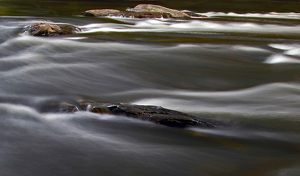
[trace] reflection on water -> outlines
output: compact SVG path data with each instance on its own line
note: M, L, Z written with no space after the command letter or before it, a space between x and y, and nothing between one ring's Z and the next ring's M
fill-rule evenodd
M162 127L154 124L141 122L114 116L105 116L83 112L71 115L47 114L39 114L34 110L25 106L5 104L1 104L0 108L1 114L1 139L6 142L1 144L1 154L2 158L1 175L19 175L25 173L29 175L35 174L44 175L52 175L79 174L90 175L97 174L152 175L156 174L179 175L186 174L199 176L199 172L209 175L219 174L224 175L263 175L290 172L296 174L299 156L295 155L299 150L299 135L282 132L274 132L270 131L231 127L215 129L200 129L194 128L182 130Z
M1 1L0 22L0 138L0 176L63 175L195 175L213 176L217 175L232 176L299 176L300 169L299 102L300 50L299 13L290 11L298 6L298 1L285 1L285 6L280 6L281 1L264 1L258 6L257 1L246 1L236 7L231 6L234 1L216 1L215 5L206 1L170 3L166 1L155 2L174 8L194 10L208 18L194 18L189 20L171 19L133 19L116 17L106 18L93 18L77 16L82 11L96 7L124 9L136 5L136 2L127 1L108 3L64 1L42 2ZM52 105L58 102L74 102L80 98L96 100L102 102L121 102L161 106L218 122L217 128L190 127L183 129L172 128L120 116L97 114L82 112L67 114L42 111L43 107ZM44 22L48 19L61 23L69 23L81 27L83 31L73 35L49 38L27 36L24 26L39 22Z

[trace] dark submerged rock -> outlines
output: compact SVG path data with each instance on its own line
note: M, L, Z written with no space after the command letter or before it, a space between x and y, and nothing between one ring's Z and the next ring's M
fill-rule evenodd
M36 36L51 36L64 35L73 34L77 32L81 31L81 29L73 25L68 24L64 24L46 23L36 23L34 24L29 26L29 28L27 31L29 35Z
M60 108L60 112L66 112L70 113L82 110L83 111L89 111L95 113L106 114L110 114L130 117L148 121L151 121L155 123L172 127L182 127L193 126L212 127L216 126L211 122L203 120L199 120L199 119L193 116L180 112L168 109L158 106L146 106L130 104L116 103L117 104L105 103L100 103L92 101L81 101L76 105L65 103L61 103Z

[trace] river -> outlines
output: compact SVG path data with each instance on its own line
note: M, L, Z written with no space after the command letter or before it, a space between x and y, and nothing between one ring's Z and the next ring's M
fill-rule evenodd
M214 8L212 4L201 9L202 0L192 9L192 1L182 6L182 10L194 10L205 17L186 20L180 19L137 19L117 17L97 18L79 16L82 11L97 8L119 8L134 7L138 2L109 3L61 1L0 1L0 172L0 176L57 176L76 175L93 176L98 175L111 176L145 176L161 175L176 176L298 176L300 172L300 119L299 114L300 100L300 13L284 11L288 8L298 7L289 1L286 6L280 6L280 2L267 10L253 11L256 3L249 4L250 11L245 11L245 4L241 4L240 12L237 6L224 5L223 10L220 4ZM99 114L82 111L69 114L43 111L44 104L60 101L76 101L80 99L90 99L95 101L114 103L122 102L143 105L153 105L179 111L206 119L217 121L222 125L212 128L191 127L185 128L173 128L122 116ZM24 32L27 26L45 20L76 25L83 31L71 35L55 37L33 37ZM180 8L180 4L174 4L173 8ZM281 12L270 11L277 8ZM164 6L169 4L162 0Z

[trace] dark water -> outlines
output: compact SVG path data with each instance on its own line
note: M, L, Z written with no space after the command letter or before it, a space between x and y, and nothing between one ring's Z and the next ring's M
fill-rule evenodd
M279 6L280 1L265 1L264 11L240 11L228 4L221 7L206 3L205 9L200 10L199 2L194 2L196 10L209 18L195 18L190 20L158 19L90 18L78 16L81 11L93 8L124 8L138 4L130 2L116 3L102 2L98 7L96 2L50 1L45 2L19 1L0 1L0 82L0 176L51 176L82 175L86 176L103 175L132 175L142 176L146 175L233 176L298 176L300 172L300 119L299 114L300 102L300 12L274 12L273 9L297 7L298 1L288 1L284 7ZM58 101L73 101L83 98L106 102L122 102L146 105L155 105L180 111L200 117L219 121L226 125L211 129L194 127L182 129L161 126L148 122L118 116L95 114L88 112L79 112L74 114L44 113L40 110L45 104ZM70 23L82 28L82 32L69 36L49 38L33 37L23 33L25 26L38 22L43 22L48 19L60 23ZM192 1L187 1L181 8L191 7ZM250 9L254 7L254 1L246 1ZM180 3L168 3L179 8ZM244 9L244 4L240 4L240 10ZM221 10L212 9L208 7L217 7ZM165 6L168 2L160 1Z

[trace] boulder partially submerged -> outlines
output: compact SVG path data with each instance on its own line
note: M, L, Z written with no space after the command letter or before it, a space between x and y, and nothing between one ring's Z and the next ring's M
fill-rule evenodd
M64 35L73 34L77 32L81 31L81 29L73 25L67 24L50 23L46 22L48 23L36 23L32 25L28 26L26 31L29 35L36 36L51 36Z
M195 117L184 113L168 109L158 106L148 106L138 105L123 103L101 103L93 101L88 101L80 101L75 104L65 103L60 103L59 107L59 111L62 112L72 113L78 111L87 111L95 113L105 114L109 114L128 117L149 121L159 124L174 127L200 126L205 127L215 127L215 125L211 122L201 119Z
M114 9L94 9L92 10L88 10L84 12L83 12L80 14L84 16L99 17L118 17L135 18L171 18L170 14L166 13L156 12L144 12L126 11L121 11Z
M150 4L140 4L131 9L126 9L129 11L141 12L156 13L163 13L168 14L173 18L190 18L190 16L185 13L182 12L178 10L169 8L163 6Z
M98 9L88 10L84 12L81 14L85 16L104 17L114 16L118 17L139 18L188 18L192 17L188 14L194 14L191 16L198 16L196 17L202 16L192 13L187 13L174 9L168 8L163 6L150 4L140 4L132 8L127 8L126 11L122 11L114 9Z

